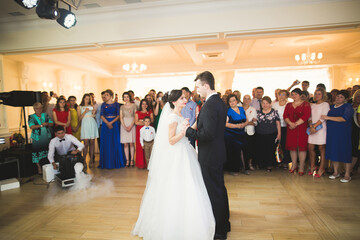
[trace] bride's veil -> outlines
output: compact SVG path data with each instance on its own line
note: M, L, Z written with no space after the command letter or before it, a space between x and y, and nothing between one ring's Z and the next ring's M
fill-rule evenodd
M170 115L172 112L172 110L169 103L167 102L163 108L161 114L153 146L149 163L148 168L150 171L154 171L157 166L159 166L158 164L162 165L163 161L164 160L168 159L171 155L172 154L168 152L171 148L171 146L168 139L168 134L169 130L168 128L170 121Z

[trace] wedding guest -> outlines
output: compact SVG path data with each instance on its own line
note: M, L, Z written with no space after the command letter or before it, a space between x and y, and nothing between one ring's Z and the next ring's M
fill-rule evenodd
M39 163L47 160L48 148L52 135L50 128L54 125L47 113L43 113L43 108L41 102L37 102L33 104L34 114L29 115L28 119L28 123L31 130L32 130L31 134L32 144L32 162L36 164L38 169L38 174L42 174L42 169Z
M199 101L197 102L196 115L196 120L202 107L205 101L205 97L200 97L199 95Z
M227 99L228 95L224 94L224 96L223 94L221 98L226 106L227 103Z
M83 156L84 160L84 168L86 171L87 167L86 161L87 153L89 152L90 159L89 163L89 167L92 168L95 164L95 154L94 156L95 148L95 139L99 137L97 125L95 118L96 114L96 110L92 102L91 96L88 94L84 94L82 100L78 109L78 118L81 123L81 138L84 142Z
M313 98L310 99L310 96L308 91L304 90L305 91L302 91L300 96L302 101L306 101L312 103L314 103L315 102Z
M53 109L55 108L55 104L51 103L50 104L51 96L49 96L47 92L42 92L42 103L41 101L43 108L43 113L47 113L50 119L53 121Z
M144 96L146 97L145 98L149 106L150 110L153 110L154 108L154 104L152 99L152 95L148 94Z
M359 137L360 126L360 122L358 118L358 110L360 106L360 90L358 90L354 92L352 99L353 99L352 106L354 110L354 114L352 120L352 167L353 171L357 163L358 159L360 155L359 146L359 141L360 135Z
M283 159L281 164L284 169L287 169L288 163L290 163L291 162L290 153L286 148L286 136L287 126L284 119L283 115L285 110L285 108L288 102L289 92L286 90L282 90L278 91L278 101L274 102L271 106L278 112L280 120L281 132L281 139L280 143L283 153Z
M284 112L283 117L287 125L286 149L290 151L290 154L292 162L292 167L288 172L293 173L298 169L297 162L297 158L299 157L300 164L299 173L300 177L304 175L305 162L307 150L308 136L306 132L308 121L311 114L311 108L309 103L301 99L301 95L302 91L298 88L295 88L291 93L292 99L295 101L287 104Z
M274 93L275 97L275 100L273 100L272 105L276 102L280 101L279 100L279 93L281 89L277 88L279 89L276 89Z
M231 89L228 89L226 90L224 95L228 95L227 96L234 93L232 91Z
M338 89L332 89L331 92L330 91L332 97L330 98L332 99L328 99L329 105L333 105L335 102L336 96L339 91Z
M78 119L78 111L77 113L78 106L76 102L76 97L74 96L69 96L67 101L69 104L70 113L71 117L71 127L73 136L74 136L79 140L81 140L80 136L81 130L81 125Z
M98 145L100 150L100 134L101 118L100 114L101 112L101 104L102 104L101 102L97 102L95 98L95 94L93 93L89 93L90 96L94 107L96 111L95 120L96 120L99 136L97 139Z
M156 105L154 111L155 120L154 121L154 127L156 131L158 126L158 125L162 110L164 106L165 105L163 99L162 101L163 94L162 92L158 92L157 96L156 97Z
M314 94L314 100L316 103L311 103L311 116L308 121L309 123L309 132L310 134L308 138L308 144L310 164L310 170L307 175L312 175L316 169L315 164L316 160L316 156L315 147L317 145L319 149L320 153L320 165L319 169L315 175L318 178L322 176L325 172L326 160L325 162L326 127L326 121L322 120L321 117L323 115L327 115L330 109L330 105L326 102L327 98L326 91L322 88L318 88ZM319 129L317 128L322 127Z
M146 116L150 117L152 123L154 120L153 113L146 99L142 99L140 103L141 109L135 113L136 134L136 165L137 167L142 169L146 168L146 164L144 156L144 152L141 146L140 141L140 130L144 125L144 119Z
M61 97L60 96L57 100L57 102L55 107L53 110L53 122L55 123L55 127L58 126L63 126L67 134L72 134L71 123L71 117L69 109L66 103L66 99Z
M150 89L148 93L151 97L151 101L153 108L151 109L154 109L156 104L156 91L153 89L151 89L151 91Z
M253 166L253 162L255 158L255 127L257 124L257 113L256 109L250 106L251 100L251 99L250 95L245 95L243 99L243 107L245 111L248 124L245 127L245 136L244 155L245 167L248 163L250 171L251 170L256 170Z
M272 172L272 167L276 164L275 157L276 143L281 140L281 132L280 119L277 111L271 108L271 98L267 96L262 98L261 106L262 104L261 110L257 110L256 145L256 158L261 167L265 167L267 172Z
M191 126L195 123L196 119L196 110L197 104L193 101L191 99L191 92L188 87L184 87L181 89L183 94L187 100L187 102L185 106L181 111L182 116L186 119L187 117L189 120L190 127ZM195 146L195 140L189 138L189 141L194 148Z
M245 137L245 133L244 129L247 123L245 111L242 107L238 107L237 105L239 101L235 94L230 94L227 98L227 104L228 108L226 126L224 135L225 141L227 161L224 164L224 170L229 171L231 175L239 175L240 168L243 166L242 162L243 156L243 149ZM244 171L248 169L248 165L244 169Z
M145 116L144 119L144 125L140 130L140 143L144 151L145 158L146 162L146 166L147 164L148 166L151 155L152 149L154 142L155 134L155 130L151 125L150 127L151 121L151 120L149 116Z
M261 110L262 104L261 105L262 101L262 98L264 93L264 89L260 86L256 88L254 92L255 96L252 100L251 104L249 105L255 108L257 110Z
M345 163L345 176L339 181L346 183L351 181L352 154L351 134L352 130L352 123L351 123L354 111L351 104L345 102L349 97L349 93L345 90L340 90L336 97L335 104L330 107L330 110L327 115L322 115L320 119L328 121L327 122L326 149L325 154L326 159L333 161L334 173L328 178L333 179L340 178L339 166L341 162Z
M130 166L133 167L134 165L134 160L135 148L134 144L136 140L136 135L135 116L136 108L137 110L135 103L132 103L131 95L127 92L124 92L122 96L123 100L125 104L120 107L120 111L121 133L120 135L121 139L121 143L124 144L124 150L126 161L126 165L124 166L128 167ZM130 148L130 155L129 152L129 146ZM131 156L131 160L130 162L130 158Z
M238 107L239 105L241 108L242 104L241 99L241 95L240 91L236 90L232 92L234 93L232 94L236 95L237 99L239 99Z
M101 135L100 153L100 157L99 168L106 168L110 169L115 168L121 168L125 166L124 161L125 157L123 148L120 142L119 118L119 110L120 112L119 104L113 101L114 94L112 90L106 89L103 97L104 101L101 106L101 117L102 121L101 132L100 137Z

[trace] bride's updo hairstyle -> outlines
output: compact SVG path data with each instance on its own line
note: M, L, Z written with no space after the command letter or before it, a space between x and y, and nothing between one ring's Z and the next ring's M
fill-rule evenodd
M164 96L163 95L162 99L164 103L169 102L171 108L174 109L175 106L174 106L173 102L176 102L182 95L182 90L180 90L174 89L176 90L172 90L169 95L169 92L166 92Z

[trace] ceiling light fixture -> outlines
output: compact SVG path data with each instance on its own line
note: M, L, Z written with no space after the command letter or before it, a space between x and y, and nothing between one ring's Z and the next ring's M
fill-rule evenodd
M27 9L31 9L37 6L39 2L39 0L13 0L16 2L21 6Z
M295 55L295 59L299 65L302 65L315 64L319 63L323 57L323 55L320 51L319 53L314 52L310 53L309 47L306 53L302 53L300 56L299 54Z
M55 19L59 18L59 10L55 5L57 1L58 0L40 0L38 5L36 8L36 12L39 17L45 19L55 20Z
M59 8L60 16L56 21L63 27L68 29L76 25L77 22L75 14L71 12L71 8L69 5L69 10L63 9L64 8Z
M123 69L128 72L133 73L141 73L147 70L147 66L144 64L142 64L138 65L135 61L135 59L132 64L130 64L128 63L123 65Z

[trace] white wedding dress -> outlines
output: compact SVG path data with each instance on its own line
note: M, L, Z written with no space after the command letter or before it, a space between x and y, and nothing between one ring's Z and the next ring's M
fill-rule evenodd
M132 233L141 237L145 240L208 240L213 239L215 230L215 221L207 191L202 176L200 166L197 159L197 153L191 145L186 137L184 137L174 145L170 145L168 139L168 125L173 122L177 122L176 135L181 130L184 118L172 113L171 108L166 104L161 115L159 126L150 160L148 177L146 187L141 204L139 216Z

